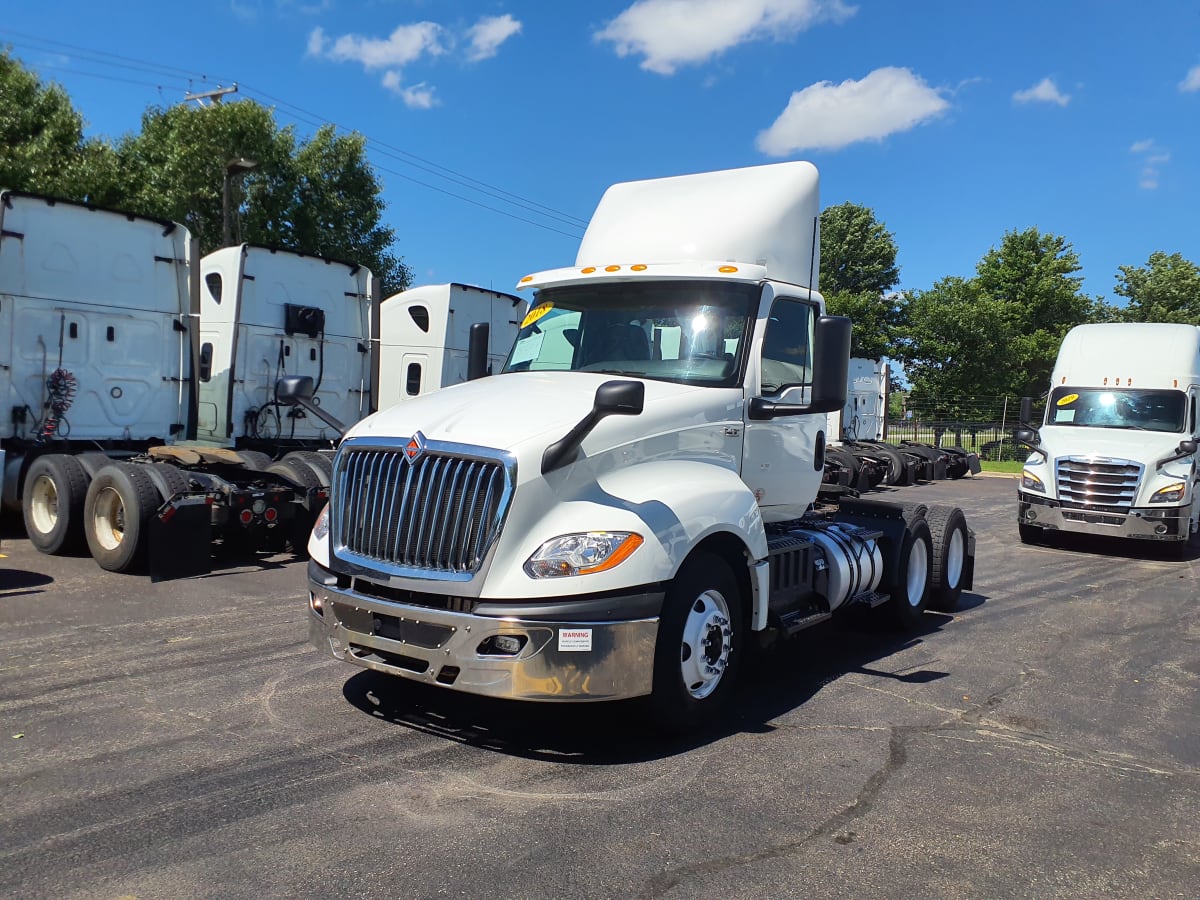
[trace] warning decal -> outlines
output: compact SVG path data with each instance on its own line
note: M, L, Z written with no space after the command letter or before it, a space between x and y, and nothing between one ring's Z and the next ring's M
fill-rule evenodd
M592 628L575 628L573 629L560 629L558 633L558 648L559 652L583 651L590 651L592 647Z

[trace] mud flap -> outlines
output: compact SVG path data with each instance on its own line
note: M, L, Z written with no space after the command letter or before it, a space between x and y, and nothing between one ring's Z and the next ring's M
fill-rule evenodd
M149 521L149 574L152 582L157 582L209 574L212 566L211 507L202 499L197 502L177 502L167 504Z

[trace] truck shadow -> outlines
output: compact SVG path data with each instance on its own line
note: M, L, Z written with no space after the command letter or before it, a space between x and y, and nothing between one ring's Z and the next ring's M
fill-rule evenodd
M22 569L0 568L0 601L14 597L42 593L41 588L54 582L54 578L45 574Z
M1064 532L1059 532L1052 535L1036 546L1046 549L1084 555L1093 555L1132 560L1179 562L1195 561L1200 559L1200 541L1194 536L1183 548L1176 542L1137 540Z
M730 715L714 727L683 736L667 736L653 726L644 702L637 700L584 704L529 703L471 696L365 669L346 680L342 693L349 703L372 718L451 741L527 759L584 765L621 765L671 757L740 733L765 733L774 729L773 721L803 705L828 684L852 674L916 685L937 681L951 674L941 670L890 671L882 663L893 655L939 634L955 617L928 612L919 629L901 634L882 628L864 617L850 616L809 629L768 652L754 656L743 669ZM964 595L959 609L964 611L987 602L981 594Z

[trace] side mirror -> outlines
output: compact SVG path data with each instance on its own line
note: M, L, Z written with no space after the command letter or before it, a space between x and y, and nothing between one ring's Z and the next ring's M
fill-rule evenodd
M486 322L477 322L470 325L468 344L468 365L467 380L473 380L488 375L488 353L490 334L490 324Z
M1019 422L1023 425L1029 424L1032 418L1032 404L1033 402L1031 397L1022 397L1020 401Z
M1177 451L1182 456L1195 454L1200 447L1197 441L1193 439L1184 439L1178 446Z
M594 412L601 415L640 415L644 408L645 383L639 381L608 381L598 387L594 400Z
M1014 438L1017 443L1036 449L1040 443L1040 436L1036 430L1029 428L1017 428L1014 433Z
M594 398L593 409L561 439L547 447L543 455L542 475L575 461L581 443L602 419L610 415L640 415L644 408L645 383L640 381L614 381L603 382L597 389Z
M835 412L845 407L848 390L848 374L852 327L849 318L833 316L820 316L815 324L814 333L813 385L809 404L777 403L760 397L752 398L749 409L749 418L756 420L768 420L781 416Z
M285 406L293 406L302 405L301 401L311 401L314 394L314 383L311 376L291 375L282 377L276 382L275 395L276 401Z

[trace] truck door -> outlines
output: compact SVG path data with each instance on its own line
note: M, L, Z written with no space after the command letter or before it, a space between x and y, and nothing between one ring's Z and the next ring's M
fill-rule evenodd
M815 498L823 472L826 415L784 415L768 420L746 420L741 478L756 495L765 520L780 521L800 516ZM812 341L817 305L804 299L772 296L769 284L763 302L769 304L769 313L747 375L747 411L751 397L762 396L780 403L803 404L809 401L812 383Z

